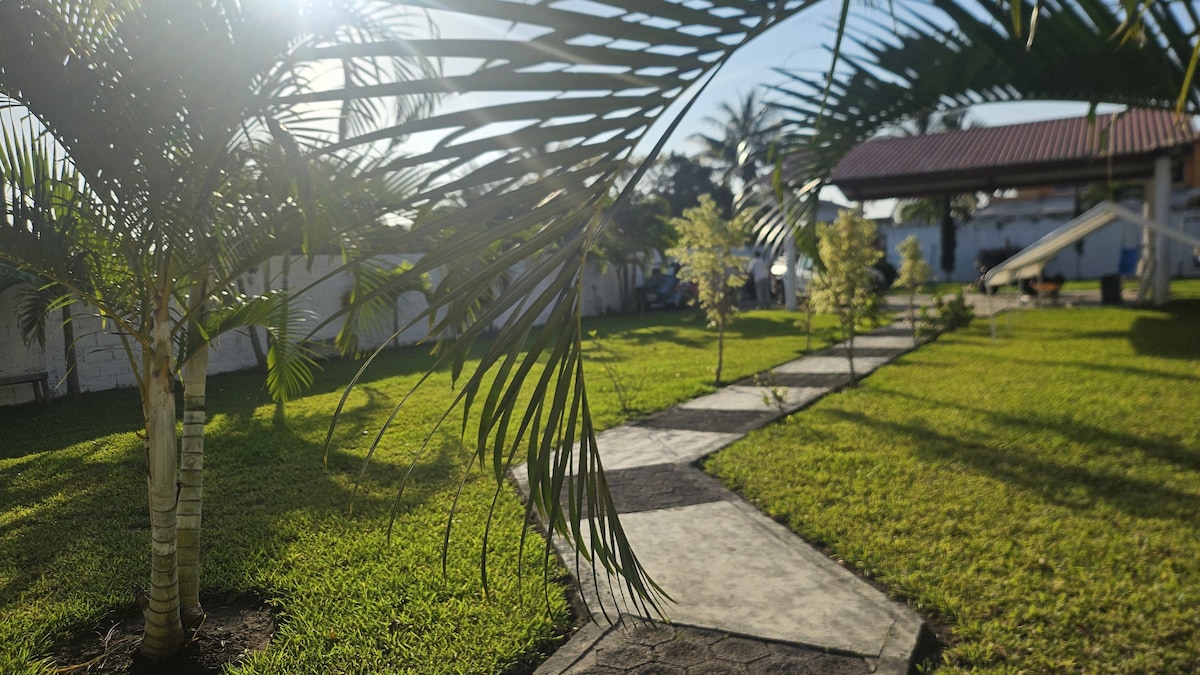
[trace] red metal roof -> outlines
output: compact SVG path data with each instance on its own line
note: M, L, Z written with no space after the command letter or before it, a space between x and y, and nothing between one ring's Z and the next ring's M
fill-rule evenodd
M1091 181L1106 173L1120 179L1143 174L1146 159L1190 147L1200 138L1188 117L1180 118L1170 111L1132 109L1116 117L1099 114L1091 125L1086 116L996 127L984 127L912 137L884 137L871 139L853 148L834 169L829 180L853 198L860 199L969 191L1042 184Z

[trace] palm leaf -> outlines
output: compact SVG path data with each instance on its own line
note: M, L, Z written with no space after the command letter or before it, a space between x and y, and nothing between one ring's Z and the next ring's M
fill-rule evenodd
M105 211L78 242L110 241L110 256L92 265L110 280L127 279L88 298L106 304L136 341L164 291L185 311L171 327L177 341L220 303L208 299L232 289L237 274L299 235L304 254L335 250L349 263L361 263L385 248L419 241L425 255L410 268L362 296L368 301L437 271L429 312L441 341L437 358L458 375L463 415L486 413L474 445L480 462L498 481L517 456L529 464L533 507L596 568L621 573L634 596L651 598L654 590L628 546L605 484L588 409L580 349L584 267L619 188L629 194L644 165L624 187L633 149L674 101L693 98L737 48L816 0L729 0L719 5L652 0L593 3L515 3L492 0L402 1L379 3L299 3L294 17L280 17L262 2L97 3L34 0L0 5L0 93L24 104L59 145ZM422 178L386 206L398 223L369 241L342 238L331 184L358 194L362 182L416 175ZM492 35L400 40L426 10L436 26L504 26ZM472 342L490 326L503 326L481 364L467 373L464 367ZM305 357L284 339L272 361L299 381ZM258 144L277 146L278 179L253 157ZM242 181L257 172L272 200L258 200ZM525 411L518 406L528 395L538 402ZM541 347L525 354L526 340Z
M583 372L579 359L582 268L634 146L673 100L692 95L737 47L808 4L739 2L702 10L672 2L640 2L627 8L618 3L605 8L460 0L437 5L437 11L508 22L538 34L531 39L486 36L421 43L323 49L323 54L344 57L350 53L397 54L409 48L447 59L462 57L480 60L480 68L433 79L399 81L356 90L356 95L380 97L435 93L447 96L448 111L337 141L328 152L424 133L435 138L428 150L398 158L383 170L423 168L429 177L412 199L409 212L415 219L422 204L461 203L418 221L413 228L442 234L398 284L450 266L432 290L429 317L436 317L440 364L459 371L475 338L490 325L502 327L478 366L460 376L462 415L482 415L474 442L479 463L498 480L516 460L525 459L530 476L532 504L552 530L567 538L595 567L625 574L632 596L652 599L654 589L631 554L606 491L587 408ZM281 98L282 104L317 105L339 100L346 92L331 90ZM525 101L488 103L480 94L500 95L520 90ZM528 397L541 402L522 412L517 405ZM545 329L534 328L540 315L548 313Z
M850 69L826 97L818 95L824 84L801 74L785 73L788 82L773 88L793 128L795 143L804 148L811 160L797 178L825 175L850 148L886 127L925 111L950 109L976 103L1042 99L1121 103L1140 107L1171 108L1182 95L1189 110L1200 110L1200 91L1187 80L1198 25L1194 13L1172 11L1162 3L1153 3L1140 22L1148 41L1143 47L1111 38L1124 29L1119 7L1096 0L1040 2L1036 39L1029 43L1008 16L1031 16L1034 6L1028 3L998 4L959 0L934 0L932 4L943 16L911 12L894 18L900 29L894 37L881 39L877 31L850 36L868 59L844 59Z

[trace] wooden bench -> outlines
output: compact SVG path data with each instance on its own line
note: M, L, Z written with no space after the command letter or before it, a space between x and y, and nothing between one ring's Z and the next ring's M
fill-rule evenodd
M45 371L27 374L0 376L0 386L5 386L18 385L28 383L32 385L36 401L41 402L49 401L50 395L48 384L48 375Z

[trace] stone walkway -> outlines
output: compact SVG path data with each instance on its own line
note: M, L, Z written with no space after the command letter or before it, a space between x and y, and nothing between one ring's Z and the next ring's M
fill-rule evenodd
M618 618L613 626L602 617L584 627L537 670L538 675L644 673L696 675L702 673L908 673L923 627L920 617L822 554L700 470L697 461L741 438L746 433L801 409L848 382L848 367L843 344L774 368L769 385L778 395L768 406L766 388L746 381L601 434L598 439L607 476L625 531L648 573L676 601L665 607L668 623L635 615L619 584L583 568L576 582L593 611L602 606ZM861 378L914 346L906 325L898 323L855 339L855 371ZM554 543L565 560L575 559L560 541ZM525 485L523 473L517 472L518 484Z

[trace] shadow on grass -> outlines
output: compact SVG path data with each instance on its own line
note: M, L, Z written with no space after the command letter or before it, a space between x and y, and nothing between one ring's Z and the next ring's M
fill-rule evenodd
M14 406L0 406L0 428L5 430L7 442L0 446L0 459L10 459L59 449L115 434L139 431L143 426L140 397L133 387L84 394L76 399L57 399L47 403L30 403ZM270 403L264 375L254 369L213 375L208 380L209 415L224 414L243 419L251 418L258 407ZM434 362L427 349L414 347L386 351L370 366L359 384L360 389L380 380L398 376L414 376L424 373ZM361 365L361 361L335 360L325 362L315 376L314 386L304 392L304 397L342 392ZM182 395L176 401L182 406Z
M1174 300L1165 306L1151 310L1136 308L1108 308L1107 312L1138 312L1128 330L1078 330L1074 327L1042 327L1022 325L1021 332L1028 335L1038 335L1039 340L1085 341L1090 340L1128 340L1137 355L1172 359L1192 360L1200 358L1200 342L1196 337L1200 330L1200 300L1194 299Z
M1188 312L1174 311L1166 316L1142 316L1135 320L1128 334L1129 340L1136 354L1178 360L1193 360L1200 359L1200 302L1188 301L1176 304L1187 305L1196 308Z
M709 347L715 339L715 332L712 339L705 335L687 336L681 333L681 326L660 326L662 327L646 328L623 334L619 336L622 341L633 346L641 347L656 343L667 342L681 346L700 349Z
M1084 423L1075 418L1048 419L1034 412L1018 416L975 407L959 402L951 402L920 397L902 391L877 389L880 394L917 401L922 405L955 409L988 418L993 425L1022 429L1031 434L1051 434L1091 448L1098 454L1120 455L1134 453L1171 463L1181 470L1200 473L1200 453L1166 436L1151 437L1119 432Z
M34 454L51 451L115 434L134 432L143 428L141 405L136 389L123 389L86 394L74 400L59 399L46 403L29 403L16 406L0 407L0 428L5 432L5 442L0 445L0 459L12 459Z
M1114 365L1107 363L1083 359L1076 361L1054 361L1036 360L1006 357L1003 362L1041 369L1060 368L1072 368L1124 375L1133 378L1157 379L1171 381L1196 382L1200 381L1200 377L1182 373L1148 369L1129 365ZM921 363L922 369L927 364ZM1128 336L1122 335L1122 339Z
M696 311L659 312L621 317L606 317L602 323L594 320L584 320L584 332L595 329L602 340L619 340L628 344L645 345L660 341L671 342L685 346L703 348L711 346L715 339L715 331L707 330L705 317ZM793 324L798 316L769 312L765 315L738 314L725 331L728 338L744 338L771 337L791 335L803 337L803 332ZM679 333L694 330L703 331L704 337L690 337Z
M150 537L143 444L138 436L130 433L104 436L55 451L22 455L0 469L0 515L0 567L7 577L0 586L0 615L33 602L27 594L37 589L37 605L55 605L76 594L103 612L100 616L70 612L72 624L47 623L33 639L88 628L107 614L126 614L134 609L133 587L145 586ZM292 421L261 414L214 425L206 440L205 513L202 537L203 567L221 570L215 580L205 576L204 588L252 587L264 559L273 557L304 533L295 523L314 529L333 522L333 532L361 527L383 531L379 520L393 507L400 478L410 469L411 453L397 458L396 453L374 460L350 509L351 496L364 454L356 437L342 438L332 450L328 470L321 463L326 417L317 415ZM458 485L465 463L457 441L442 432L434 437L428 452L413 465L412 478L398 509L399 518ZM364 424L371 411L352 410L349 422Z
M830 415L863 427L875 429L914 448L916 453L925 459L957 461L1012 485L1035 491L1048 501L1079 510L1091 508L1091 500L1101 501L1132 515L1143 518L1167 518L1191 522L1200 510L1200 496L1157 483L1114 472L1095 470L1075 461L1056 462L1050 455L1036 456L1031 448L1000 442L991 443L967 440L952 433L944 433L919 420L904 423L878 420L861 413L830 409ZM1169 439L1152 439L1113 432L1073 420L1041 420L1034 416L1020 417L878 389L877 395L902 397L920 401L925 405L952 407L990 418L992 423L1019 430L1016 436L1056 435L1093 448L1100 453L1120 453L1126 448L1172 463L1183 471L1200 472L1200 458L1195 451Z

